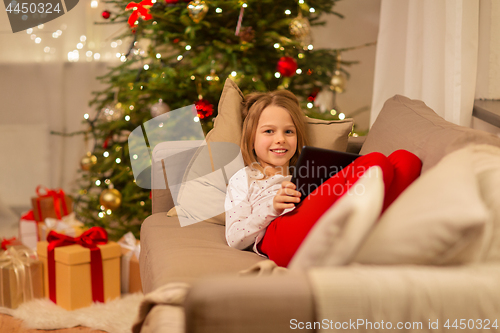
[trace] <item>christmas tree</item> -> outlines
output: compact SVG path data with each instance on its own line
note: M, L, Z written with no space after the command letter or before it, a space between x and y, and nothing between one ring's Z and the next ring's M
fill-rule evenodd
M96 108L96 114L86 116L86 138L92 139L93 146L81 161L80 188L76 203L78 217L89 226L103 226L114 240L130 230L138 237L141 223L151 212L150 190L135 185L131 167L127 138L132 131L154 117L195 103L199 120L205 133L211 129L224 82L229 77L236 82L244 94L255 91L268 91L287 88L298 96L306 113L313 118L338 119L333 107L314 107L313 100L325 87L333 94L342 91L345 79L342 66L350 63L340 62L340 50L329 49L315 50L311 38L311 26L325 24L319 20L322 14L341 15L333 11L335 0L250 0L194 1L188 2L176 0L144 0L138 3L116 0L105 2L111 7L102 13L103 23L128 25L128 30L119 39L131 42L128 52L121 55L121 63L99 79L109 86L106 90L97 92L90 104ZM163 130L175 131L175 124Z

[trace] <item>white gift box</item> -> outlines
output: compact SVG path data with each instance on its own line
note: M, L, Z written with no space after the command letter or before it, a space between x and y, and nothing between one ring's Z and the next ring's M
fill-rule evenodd
M38 241L45 241L48 234L51 230L73 237L77 237L84 231L82 222L76 220L74 212L68 215L59 220L52 218L47 218L42 222L37 222L31 219L29 212L21 217L19 224L19 239L24 245L31 249L36 250Z
M40 239L40 227L42 223L35 221L32 210L24 214L23 214L19 222L19 240L27 247L33 250L35 250L37 246L37 243Z

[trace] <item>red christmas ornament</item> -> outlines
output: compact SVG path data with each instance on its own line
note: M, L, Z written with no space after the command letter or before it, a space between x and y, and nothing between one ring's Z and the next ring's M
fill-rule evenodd
M109 143L111 136L108 136L105 140L102 147L104 148L102 149L107 149L109 145Z
M164 1L168 4L174 4L178 3L178 0L166 0Z
M317 88L314 88L310 94L307 99L308 101L312 102L316 99L317 95L319 92L319 88L315 87Z
M282 75L286 77L291 77L295 75L298 67L296 60L291 57L281 57L277 64L277 71Z
M102 13L102 17L105 19L108 19L109 18L111 14L108 10L104 10Z
M174 38L172 42L175 43L177 43L181 40L179 38L175 38L175 40Z
M196 104L195 105L198 117L201 119L207 118L213 114L213 106L208 100L204 99L201 99L194 103Z
M152 0L143 0L139 3L131 2L127 5L125 9L128 10L133 10L133 11L128 20L130 27L136 27L137 25L136 23L139 18L141 18L144 20L148 20L152 19L152 15L149 13L149 9L153 6Z

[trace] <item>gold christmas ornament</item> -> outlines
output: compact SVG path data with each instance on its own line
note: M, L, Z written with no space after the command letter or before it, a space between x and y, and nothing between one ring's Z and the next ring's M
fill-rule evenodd
M299 12L299 14L296 18L292 19L290 24L289 27L291 35L292 35L299 40L304 44L310 42L310 24L308 20L308 19L303 17L301 12Z
M206 79L209 83L209 84L213 84L219 81L220 79L218 75L216 74L215 69L211 69L210 73L211 74L207 76Z
M81 159L80 163L81 169L85 171L89 171L91 167L97 163L97 157L90 152L86 152L88 153Z
M330 89L335 92L340 93L344 92L346 80L339 70L335 70L334 74L331 79L330 84Z
M106 189L101 192L99 199L100 204L106 209L114 210L120 207L122 200L122 196L120 192L118 190L114 189Z
M196 23L199 23L205 16L208 11L208 5L202 0L194 0L190 2L189 2L188 6L187 6L190 18Z
M110 105L106 106L102 109L101 110L100 116L102 119L106 119L108 121L115 121L119 119L123 116L123 110L119 107L121 107L121 103L117 103L114 105Z

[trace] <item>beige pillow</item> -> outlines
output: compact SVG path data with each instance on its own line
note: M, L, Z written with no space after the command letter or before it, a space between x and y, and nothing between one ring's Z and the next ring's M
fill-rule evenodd
M218 143L223 142L232 143L238 147L240 142L242 122L241 115L241 110L243 106L243 94L235 82L230 79L226 79L225 83L218 107L218 115L214 120L214 127L207 135L205 139L208 145L202 145L195 154L186 169L183 179L183 183L201 177L215 171L214 159L209 148L210 143ZM218 210L217 206L223 207L225 196L225 189L222 189L218 181L215 182L214 186L208 186L206 181L198 181L198 183L191 183L187 190L185 185L181 194L179 192L178 202L184 201L184 207L180 205L171 209L166 216L176 216L189 220L193 223L197 222L213 209ZM225 215L222 207L222 212L211 217L207 217L204 221L222 225L225 225ZM227 181L233 175L226 173ZM187 200L182 200L181 195ZM186 224L191 224L188 220ZM198 210L197 204L201 210Z
M449 153L471 144L487 144L500 146L500 138L492 134L462 126L457 125L447 121L437 114L422 101L410 99L400 95L396 95L386 101L381 111L368 134L360 152L363 155L376 151L388 156L397 149L405 149L417 155L423 161L422 174L438 163L440 159Z
M477 261L483 256L486 233L485 228L491 215L482 200L473 165L474 155L470 148L465 148L445 156L440 163L423 175L407 188L385 212L356 255L353 261L365 264L418 264L427 265L460 264Z
M204 144L199 147L186 168L177 197L176 215L169 211L170 216L178 216L181 226L189 225L195 223L203 221L224 225L225 219L225 210L224 206L227 184L232 175L245 166L244 165L239 146L233 143L227 142L213 142Z
M242 115L241 111L244 105L243 106L244 95L234 81L229 78L226 79L219 103L218 108L218 114L214 121L214 128L207 134L206 139L207 142L231 142L239 145L242 132Z
M358 180L315 224L299 248L289 264L288 268L292 270L303 270L313 267L345 265L350 262L380 214L383 202L384 190L382 171L378 165L367 170Z
M213 129L208 133L206 138L207 142L231 142L239 145L242 132L242 118L241 113L243 106L243 100L244 96L234 81L228 78L226 80L219 104L218 115L215 120ZM316 147L346 152L347 147L348 137L353 127L353 119L349 119L333 121L320 120L320 119L307 118L307 129L309 145Z
M491 217L491 224L488 224L487 233L485 243L486 251L483 259L486 261L500 261L500 148L488 145L476 145L468 148L473 154L472 163L483 201L490 211Z

